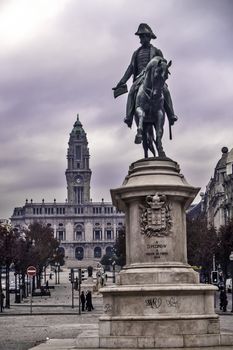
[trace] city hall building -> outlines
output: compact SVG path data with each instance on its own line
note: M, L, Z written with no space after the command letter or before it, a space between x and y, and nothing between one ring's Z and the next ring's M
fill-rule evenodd
M41 203L34 203L33 200L27 201L24 206L15 208L11 220L12 225L20 230L23 227L27 226L36 221L49 225L54 229L54 234L60 242L60 246L64 251L68 266L77 265L77 261L85 263L97 261L105 254L111 254L118 232L124 224L124 214L116 209L111 202L105 202L103 199L99 202L92 202L90 198L90 192L91 170L89 166L89 153L87 136L77 115L77 119L70 134L67 155L67 168L65 173L67 185L67 199L65 203L60 203L55 200L51 203L46 203L43 199Z

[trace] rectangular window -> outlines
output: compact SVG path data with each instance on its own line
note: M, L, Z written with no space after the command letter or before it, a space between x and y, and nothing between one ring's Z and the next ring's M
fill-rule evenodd
M81 145L76 145L76 153L75 151L76 155L76 158L77 160L81 160Z
M58 234L58 239L60 240L64 240L64 238L63 231L59 231Z
M35 208L33 208L33 213L35 216L36 211L35 213Z
M76 234L76 240L80 240L78 241L82 240L82 231L77 231Z
M107 238L106 236L107 240L111 240L112 236L111 238L112 234L112 231L111 230L107 230Z
M47 214L47 208L45 208L45 214Z
M100 240L101 239L100 230L95 230L95 240Z

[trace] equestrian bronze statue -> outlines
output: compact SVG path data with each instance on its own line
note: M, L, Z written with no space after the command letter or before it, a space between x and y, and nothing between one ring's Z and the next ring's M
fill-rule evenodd
M141 23L135 35L139 35L141 46L133 54L130 64L122 78L117 85L113 89L115 98L128 91L126 83L132 75L133 77L133 83L128 94L126 110L126 116L123 121L131 128L134 119L137 126L137 133L135 139L135 143L143 143L145 159L148 157L148 150L150 150L155 157L156 155L155 147L159 157L166 157L162 144L163 128L166 114L168 118L170 139L172 138L171 130L171 126L177 121L177 117L174 112L172 100L166 81L168 79L169 69L171 62L167 63L163 56L162 51L150 44L151 39L156 39L155 35L147 24Z

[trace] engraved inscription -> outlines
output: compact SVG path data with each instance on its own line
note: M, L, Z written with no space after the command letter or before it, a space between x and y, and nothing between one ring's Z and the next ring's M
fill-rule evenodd
M160 242L156 241L155 244L147 244L147 246L146 246L148 250L152 250L145 253L148 256L153 256L155 258L161 258L159 257L168 255L167 246L167 245L163 243L158 243Z
M141 215L140 224L142 234L148 237L155 236L159 237L164 236L168 236L171 232L170 230L172 226L171 211L170 207L167 200L167 197L164 195L156 193L155 195L150 195L146 197L146 202L144 206L141 206L142 211Z

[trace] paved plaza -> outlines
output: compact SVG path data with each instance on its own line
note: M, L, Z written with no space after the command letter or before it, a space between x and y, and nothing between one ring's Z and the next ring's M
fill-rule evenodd
M14 304L14 294L11 295L11 308L4 310L0 317L0 350L26 350L30 349L37 350L64 350L75 349L77 344L77 336L83 332L89 332L86 334L92 334L97 332L98 326L98 319L103 311L101 294L93 293L93 302L94 310L90 312L86 311L79 316L78 299L78 292L75 290L74 299L74 308L71 307L71 285L68 280L68 270L64 269L60 276L60 284L56 285L54 290L51 290L51 297L33 297L32 316L30 313L30 304L28 298L20 304ZM220 315L221 325L221 331L226 332L233 332L233 314L229 312ZM229 303L228 310L231 310L231 295L228 294ZM108 284L112 283L110 278ZM218 307L218 299L216 303Z

